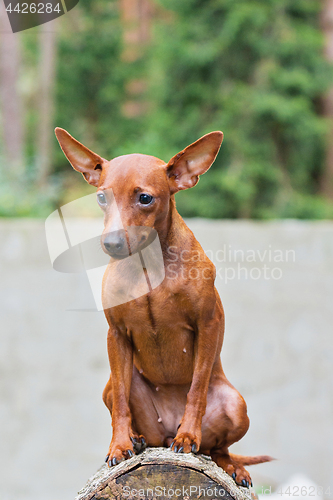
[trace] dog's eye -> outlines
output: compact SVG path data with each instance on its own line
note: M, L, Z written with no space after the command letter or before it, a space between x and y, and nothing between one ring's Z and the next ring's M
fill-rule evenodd
M151 203L153 199L153 197L152 196L148 194L142 193L139 199L141 204L147 205Z
M106 205L107 202L104 193L98 193L97 196L97 200L100 205Z

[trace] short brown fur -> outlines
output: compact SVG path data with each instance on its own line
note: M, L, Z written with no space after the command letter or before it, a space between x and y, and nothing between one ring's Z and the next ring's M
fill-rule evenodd
M176 210L174 195L177 191L192 187L198 182L199 176L207 171L218 153L223 137L222 132L211 132L177 154L166 164L155 157L144 155L127 155L108 161L92 152L69 135L65 130L57 128L56 134L62 149L74 168L82 173L87 181L98 188L98 194L112 189L124 228L135 226L153 228L157 231L162 249L166 275L162 283L140 298L104 310L109 326L107 343L111 374L103 394L103 399L112 416L113 434L107 457L110 466L130 457L144 445L155 446L169 446L177 452L199 451L209 455L234 478L238 484L249 486L251 479L244 466L272 460L269 456L243 457L229 453L229 447L244 436L250 426L245 401L227 379L222 368L220 356L224 333L224 312L220 298L214 285L215 268L192 233ZM105 229L102 236L102 246L114 262L119 259L112 241L107 248L108 235L117 230L117 222L106 204L105 210ZM106 304L112 289L117 286L119 276L108 268L103 279L103 299ZM146 192L154 198L150 206L142 206L139 196ZM135 251L140 249L140 241L136 243ZM194 265L196 279L191 277ZM198 257L193 261L190 255Z

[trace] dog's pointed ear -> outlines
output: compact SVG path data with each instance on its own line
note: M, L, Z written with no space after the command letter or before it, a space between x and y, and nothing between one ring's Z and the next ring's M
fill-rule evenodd
M67 158L75 170L80 171L88 183L97 187L98 186L103 164L107 161L87 148L75 139L64 129L57 127L55 133L61 148Z
M172 158L168 163L166 167L167 174L169 178L169 182L171 194L173 194L180 190L191 188L197 184L200 175L204 174L210 167L214 161L220 148L223 138L223 133L219 131L215 131L205 135L195 142L187 147Z

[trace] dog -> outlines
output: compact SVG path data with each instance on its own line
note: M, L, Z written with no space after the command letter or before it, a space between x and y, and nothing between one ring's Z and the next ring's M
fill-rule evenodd
M253 483L245 466L273 460L268 456L245 457L229 453L229 447L243 437L249 428L246 403L240 394L227 379L222 368L220 356L224 334L224 312L219 295L214 285L215 267L177 211L174 196L179 191L194 187L215 160L223 139L223 132L217 131L205 135L171 158L168 163L150 155L136 154L124 155L108 161L90 150L61 128L56 128L55 132L61 148L74 169L82 173L86 181L97 188L97 200L105 216L105 226L101 239L102 248L111 258L103 279L102 294L105 315L109 325L107 344L111 375L103 393L103 399L111 414L113 433L106 460L110 468L148 445L153 447L166 446L178 453L199 452L208 455L234 479L237 484L246 487ZM165 275L161 284L131 301L108 307L109 299L112 294L130 289L133 284L126 269L126 256L134 255L147 246L153 232L157 233L162 251ZM129 234L132 227L139 227L134 236Z

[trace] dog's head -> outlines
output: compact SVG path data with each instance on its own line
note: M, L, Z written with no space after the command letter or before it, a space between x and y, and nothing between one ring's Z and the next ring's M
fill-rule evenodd
M190 188L196 185L200 176L207 171L215 159L223 139L223 135L221 131L212 132L204 136L177 154L167 163L155 157L141 154L133 154L121 156L108 161L90 150L75 139L64 129L56 128L55 133L62 149L74 169L82 173L88 183L97 187L97 201L105 215L105 226L102 236L102 246L105 252L115 258L124 258L129 253L134 253L147 245L155 233L162 230L169 212L170 198L178 191Z

